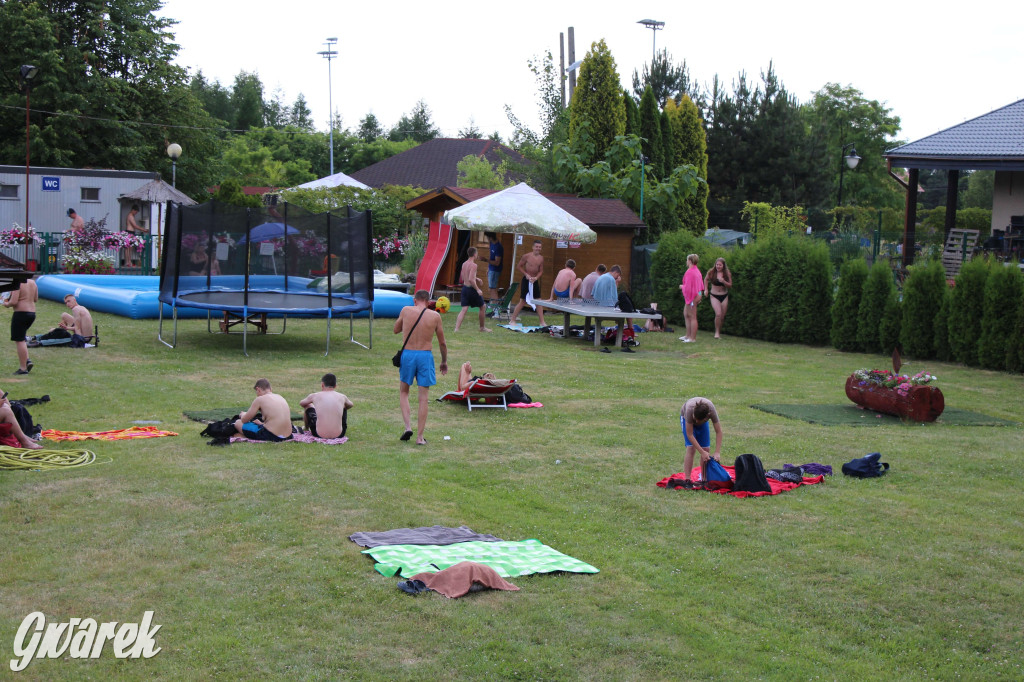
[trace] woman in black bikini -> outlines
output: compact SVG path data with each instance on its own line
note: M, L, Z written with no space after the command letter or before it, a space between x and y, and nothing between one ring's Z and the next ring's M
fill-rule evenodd
M705 277L705 290L709 292L711 303L715 313L715 333L714 338L720 338L721 329L728 307L729 289L733 284L730 272L724 258L719 257L713 267L709 269Z

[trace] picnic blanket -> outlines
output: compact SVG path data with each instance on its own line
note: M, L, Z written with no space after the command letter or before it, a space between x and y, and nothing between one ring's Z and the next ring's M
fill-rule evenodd
M350 540L360 546L370 548L386 545L433 545L440 546L472 541L489 542L500 542L501 538L488 534L478 534L467 526L451 527L435 525L430 527L402 528L379 532L356 532L349 536Z
M506 581L493 569L485 565L468 561L464 561L436 573L421 573L414 576L410 580L421 580L427 587L440 593L449 598L459 598L469 593L477 585L497 590L518 591L519 587Z
M315 437L308 433L293 433L292 438L280 441L280 443L296 442L305 443L319 443L331 445L344 444L348 440L347 436L339 438L327 439ZM254 443L271 443L274 441L256 440L250 439L240 436L233 436L229 439L231 443L241 442Z
M751 492L722 489L709 490L708 492L727 494L737 497L746 497L776 495L796 488L802 485L810 485L822 483L824 479L823 475L811 477L803 477L803 483L782 482L771 478L766 479L772 492ZM692 471L690 476L691 480L698 480L700 476L700 467L696 466ZM733 480L735 480L735 468L731 466L723 466ZM673 476L668 476L657 482L657 486L665 488L668 480ZM686 478L684 473L676 473L675 478Z
M535 539L519 541L481 542L477 541L465 542L445 546L431 545L387 545L363 550L363 554L368 554L377 562L373 568L386 577L398 575L408 578L419 573L440 571L464 561L471 561L489 566L504 578L559 571L579 573L598 573L598 569L586 563L557 551Z
M175 432L161 430L151 426L134 426L129 428L105 431L88 432L68 431L62 431L51 429L41 431L41 438L58 441L104 440L111 441L162 437L167 436L178 436Z

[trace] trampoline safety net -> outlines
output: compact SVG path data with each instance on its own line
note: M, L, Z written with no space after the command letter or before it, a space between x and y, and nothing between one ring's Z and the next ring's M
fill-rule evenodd
M243 208L212 200L201 205L185 206L168 202L160 281L160 300L168 304L217 310L246 309L252 312L276 312L315 315L346 313L369 309L373 301L372 240L372 218L370 212L355 212L351 208L316 214L283 202L271 207Z

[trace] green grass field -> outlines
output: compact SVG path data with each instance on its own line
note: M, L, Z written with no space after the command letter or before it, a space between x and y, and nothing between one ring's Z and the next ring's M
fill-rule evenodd
M820 426L751 409L757 403L845 403L843 380L858 367L887 365L887 358L700 334L697 344L681 344L675 334L642 334L636 354L597 353L589 343L508 332L478 333L471 318L456 336L453 313L446 317L452 370L431 395L453 389L459 363L519 380L544 409L473 411L432 402L425 448L402 442L393 354L399 345L387 318L376 321L372 351L348 343L348 322L334 324L331 354L324 359L324 322L290 320L286 335L249 338L250 358L241 354L241 338L207 334L205 321L182 321L174 351L156 341L156 323L97 314L103 343L93 350L33 349L33 373L0 383L15 398L52 396L31 413L46 429L99 430L128 427L133 420L158 420L179 437L88 444L106 463L65 471L0 471L0 625L1 677L46 680L117 679L770 679L1021 679L1024 542L1021 496L1022 428L935 425ZM534 538L601 569L597 575L535 575L512 579L521 592L485 592L450 601L435 593L406 596L347 538L352 532L432 525L467 526L511 540ZM265 375L294 408L328 370L339 375L339 388L354 399L346 445L208 445L182 411L249 405L254 379ZM831 463L838 475L780 496L750 499L656 488L655 481L683 467L678 407L693 394L710 397L719 409L725 434L723 461L752 451L769 467L810 462ZM29 613L42 610L53 623L75 618L136 622L153 609L161 653L147 660L116 660L109 646L99 660L37 660L17 676L8 669L16 630ZM907 361L906 370L936 373L948 405L1018 422L1024 412L1023 377L944 364ZM842 462L878 450L893 468L882 480L850 480L837 473ZM35 332L56 320L62 306L44 301ZM5 373L16 369L13 345L5 341ZM367 340L367 322L359 321L356 337Z

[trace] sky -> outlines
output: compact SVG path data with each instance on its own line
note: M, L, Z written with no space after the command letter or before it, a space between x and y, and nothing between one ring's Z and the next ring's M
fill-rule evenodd
M558 64L560 32L565 34L568 66L568 28L574 27L577 60L583 58L593 42L604 38L615 60L624 87L632 90L632 74L652 59L652 39L679 64L686 61L692 80L708 86L716 74L729 88L741 70L756 81L771 62L782 84L802 103L829 82L855 86L867 99L881 102L901 119L901 140L913 141L1024 98L1024 12L1016 2L974 1L898 2L873 0L839 3L793 1L653 2L542 2L527 0L506 4L453 0L443 3L394 1L294 0L284 3L228 3L193 0L166 0L160 15L179 21L173 30L181 48L176 63L229 87L240 70L258 72L269 99L278 87L288 105L302 92L320 129L326 130L332 103L346 127L354 130L365 115L372 111L386 130L423 98L443 136L453 137L472 123L486 135L497 130L507 140L512 130L504 111L506 103L529 126L538 131L537 83L526 62L550 50ZM337 57L330 62L318 55L328 37L337 37ZM636 22L645 18L664 22L664 28L656 33Z

